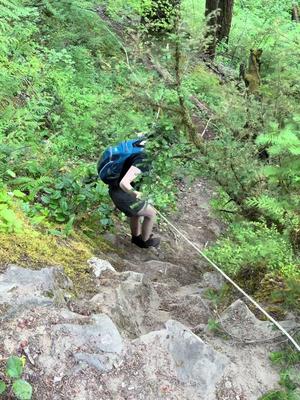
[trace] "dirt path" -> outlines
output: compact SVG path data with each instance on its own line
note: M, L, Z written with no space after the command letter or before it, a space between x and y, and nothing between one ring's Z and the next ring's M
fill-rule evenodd
M173 215L168 217L173 224L181 230L185 235L202 249L215 241L225 226L213 217L210 209L209 202L213 193L206 180L199 180L190 185L181 183L178 198L177 209L179 210ZM120 250L123 259L140 262L141 261L158 260L186 266L188 259L190 264L196 265L200 268L206 264L199 256L195 250L191 247L163 221L160 221L159 227L156 227L156 232L161 238L161 245L159 250L151 249L147 250L138 248L130 243L130 234L127 226L117 227L117 235L108 234L106 237ZM111 256L115 257L115 253Z

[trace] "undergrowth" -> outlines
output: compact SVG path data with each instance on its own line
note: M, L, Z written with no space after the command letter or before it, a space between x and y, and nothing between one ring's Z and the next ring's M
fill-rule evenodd
M283 347L281 351L278 351L271 353L270 358L273 364L278 366L280 369L280 384L284 389L270 392L261 397L259 400L299 400L300 396L300 376L299 372L300 364L300 354L294 350L291 346L287 345L288 346ZM300 341L300 336L299 334L295 336L296 340Z

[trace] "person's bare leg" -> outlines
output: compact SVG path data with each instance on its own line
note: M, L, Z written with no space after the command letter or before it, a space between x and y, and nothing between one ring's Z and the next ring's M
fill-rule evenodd
M152 232L152 231L156 218L156 212L154 208L148 205L138 213L139 216L143 216L144 220L142 226L142 238L145 243L150 237Z
M129 218L130 222L130 227L132 236L139 236L141 233L141 228L140 217L138 216L134 216Z

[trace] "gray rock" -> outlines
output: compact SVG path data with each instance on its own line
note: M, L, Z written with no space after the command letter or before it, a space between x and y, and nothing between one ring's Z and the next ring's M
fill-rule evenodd
M100 276L104 273L102 272L109 271L116 272L112 265L108 261L96 258L96 257L89 259L88 262L88 263L91 267L96 278L100 278Z
M216 272L205 272L203 275L201 283L201 286L214 289L216 290L220 290L222 287L224 283L224 279L222 275L220 273Z
M141 337L135 343L143 342L146 346L147 361L148 363L147 368L155 374L157 363L161 362L161 364L165 363L165 367L169 368L169 373L173 372L178 380L183 384L189 386L194 393L193 399L196 391L203 399L209 398L213 395L217 383L222 377L223 372L228 362L227 358L223 355L217 352L210 346L204 343L202 340L183 325L176 321L171 320L166 323L166 329L150 333Z
M101 355L85 353L77 353L73 356L78 363L83 362L87 364L87 365L96 369L101 372L107 372L113 369L114 365L115 362L119 359L117 355L110 354L108 355Z
M213 221L209 223L208 228L216 237L220 236L221 232L222 232L222 228L221 228L220 224L214 221Z
M56 334L57 338L53 344L57 354L62 354L67 350L73 348L77 349L86 346L95 353L102 352L120 354L123 348L122 339L115 325L107 315L103 314L93 315L93 323L88 325L64 324L58 325L55 327L53 332Z
M237 300L224 311L220 318L220 322L227 332L235 337L245 341L260 341L277 337L281 333L276 329L274 329L274 325L268 321L262 321L256 318L243 301ZM283 321L279 323L286 329L292 329L298 326L295 321Z
M90 301L94 306L100 307L102 311L110 316L121 330L131 337L135 337L148 331L156 317L156 313L159 303L159 298L153 287L148 285L144 279L144 275L136 272L129 271L115 275L110 285L105 282L105 285L101 286L98 294L93 297Z
M111 370L114 364L121 359L121 354L124 348L123 341L115 325L107 315L103 314L93 315L93 317L88 324L84 319L81 324L75 322L55 325L39 339L39 346L43 350L37 361L42 369L48 374L64 375L71 373L69 366L69 358L72 357L81 365L75 367L76 371L86 368L86 365L93 367L102 372Z
M58 287L60 288L69 289L73 287L71 280L64 275L63 269L56 267L44 268L40 270L33 270L24 268L14 265L10 265L7 269L4 274L0 275L0 283L6 283L13 284L16 286L29 286L35 290L52 290Z
M122 281L125 281L135 283L143 283L144 281L144 274L131 271L127 271L120 273L119 276Z
M161 301L160 308L168 313L168 317L163 321L165 322L170 319L174 319L191 328L197 326L202 323L207 323L211 312L210 310L209 303L202 294L207 289L199 288L199 284L194 284L180 287L180 288L171 290L164 285L155 283L155 287L160 297Z
M197 336L176 321L171 320L166 323L167 331L169 336L168 341L169 341L168 348L175 362L178 377L181 382L196 384L196 385L201 387L201 393L207 393L213 391L216 383L221 377L224 369L228 361L225 356L214 351L212 347L206 344Z
M34 270L22 268L14 265L10 265L4 274L0 275L0 304L5 303L15 307L21 304L42 304L46 305L52 303L54 298L61 294L65 291L72 288L72 282L64 274L62 269L57 267L45 268L41 270Z

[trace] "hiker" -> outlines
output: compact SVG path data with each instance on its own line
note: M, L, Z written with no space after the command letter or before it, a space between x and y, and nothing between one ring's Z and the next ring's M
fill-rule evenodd
M105 151L98 165L98 172L101 179L109 185L109 194L115 206L129 218L132 238L131 242L141 248L157 247L160 242L159 238L153 237L152 231L156 216L155 209L144 200L141 199L142 195L138 190L141 182L133 182L138 178L150 170L144 150L146 142L146 138L138 138L136 139L123 142ZM140 222L143 217L143 223Z

